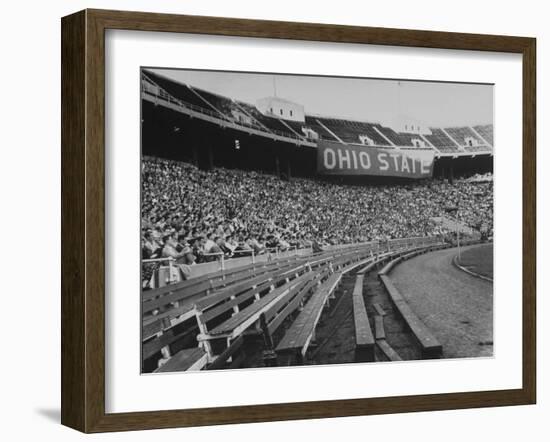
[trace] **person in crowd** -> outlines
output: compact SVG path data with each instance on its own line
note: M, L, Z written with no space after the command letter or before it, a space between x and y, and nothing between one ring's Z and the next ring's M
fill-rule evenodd
M147 231L143 234L142 243L142 254L144 259L148 259L157 258L160 253L162 249L156 241L152 237L151 231Z
M175 233L169 233L163 238L164 242L164 246L162 249L162 257L166 258L170 258L174 259L174 263L180 270L182 279L188 279L191 273L189 266L194 263L194 258L189 257L190 253L190 249L184 249L180 252L177 251L178 243L176 239Z
M255 235L250 235L247 240L247 244L254 252L256 256L265 252L265 245L262 244L257 240Z
M461 223L478 231L483 230L484 237L490 238L493 234L493 185L492 174L455 180L453 185L437 179L407 184L371 185L350 185L319 178L295 178L287 181L261 172L216 168L209 171L200 170L192 164L144 156L142 172L142 254L145 259L161 255L184 254L186 262L205 262L217 258L210 253L223 253L227 257L238 257L264 253L267 246L288 249L292 246L308 247L315 243L319 245L342 244L407 237L442 235L448 233L436 219L447 216L444 209L450 205L458 206L458 212L452 216Z

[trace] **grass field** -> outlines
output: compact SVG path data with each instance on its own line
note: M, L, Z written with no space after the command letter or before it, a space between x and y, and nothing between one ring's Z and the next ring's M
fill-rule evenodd
M461 255L460 264L470 270L481 275L486 276L492 279L493 277L493 244L487 244L479 247L475 247L465 251Z

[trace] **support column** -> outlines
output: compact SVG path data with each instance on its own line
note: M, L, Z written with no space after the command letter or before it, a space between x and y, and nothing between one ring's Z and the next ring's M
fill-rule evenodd
M208 170L209 170L213 169L214 165L213 155L212 146L209 141L208 146Z
M276 154L275 161L275 166L276 176L280 178L281 177L280 170L280 163L279 156L280 155Z
M199 161L198 148L196 142L193 145L193 163L197 168L199 165Z

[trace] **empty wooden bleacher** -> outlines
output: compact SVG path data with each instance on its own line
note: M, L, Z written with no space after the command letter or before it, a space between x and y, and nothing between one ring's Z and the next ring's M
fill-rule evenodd
M332 261L331 265L333 269L340 268L340 270L336 270L319 285L302 310L278 344L276 350L278 355L287 361L300 363L305 357L308 348L314 337L316 327L322 314L323 309L327 303L330 296L335 292L336 288L340 281L343 273L348 272L372 259L369 251L356 252L346 256L341 257Z
M353 299L353 312L355 331L355 362L370 362L375 360L375 342L369 322L368 316L363 296L363 287L364 275L362 274L357 275L354 290L352 295Z
M196 337L199 332L205 332L208 325L215 321L220 322L230 317L234 313L239 311L239 306L258 298L263 293L278 284L296 276L301 271L305 271L305 266L298 263L293 265L287 263L279 267L274 265L269 273L265 273L238 284L231 285L212 294L201 298L190 305L183 306L189 311L189 317L184 321L165 328L143 343L142 352L142 358L144 362L164 350L164 357L170 357L176 351L181 350L181 344L196 346ZM185 340L189 336L193 337L191 342ZM181 311L181 307L172 310ZM214 356L209 350L209 357Z
M379 275L388 293L393 304L403 319L415 338L420 347L423 358L439 358L442 354L442 346L437 339L420 319L416 315L412 310L406 301L387 275Z
M196 347L182 350L173 357L169 359L162 365L154 371L155 373L168 372L174 372L192 370L199 370L206 366L207 360L207 353L201 348Z
M334 292L342 274L359 266L374 265L377 258L381 261L390 258L403 251L408 244L399 240L387 245L387 252L382 253L378 245L367 247L357 245L313 255L292 257L267 263L249 265L226 272L218 272L153 291L143 293L144 326L142 356L148 371L179 371L189 369L213 369L239 366L246 356L244 341L245 335L258 333L259 315L265 315L268 332L272 335L293 313L303 308L283 337L277 348L277 354L286 353L284 342L294 340L294 350L289 347L288 351L303 358L314 336L315 329L325 305ZM158 360L160 367L155 366Z

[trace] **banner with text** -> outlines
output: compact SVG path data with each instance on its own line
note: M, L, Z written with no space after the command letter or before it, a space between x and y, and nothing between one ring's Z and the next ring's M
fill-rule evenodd
M407 150L376 148L372 147L345 144L323 140L319 140L318 145L317 168L319 174L346 175L359 175L390 176L414 178L428 178L432 176L434 160L434 151L426 149L413 149Z

